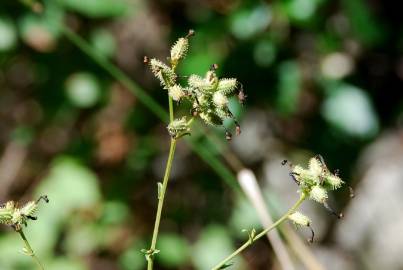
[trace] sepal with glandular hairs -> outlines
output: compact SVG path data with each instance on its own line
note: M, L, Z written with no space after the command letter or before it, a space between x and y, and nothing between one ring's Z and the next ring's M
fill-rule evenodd
M186 119L186 117L183 117L179 119L176 119L169 124L167 128L169 133L171 136L172 137L177 139L185 135L189 135L190 133L190 124Z

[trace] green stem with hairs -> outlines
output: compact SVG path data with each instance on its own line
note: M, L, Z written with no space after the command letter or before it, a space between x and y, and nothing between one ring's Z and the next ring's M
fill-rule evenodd
M175 151L177 142L177 138L171 138L170 148L162 185L161 189L158 192L158 204L153 233L150 249L149 248L150 255L146 257L147 259L147 270L153 270L154 255L156 251L156 247L160 224L164 200L168 184L174 156ZM173 102L172 97L168 96L169 102L168 100L169 106L169 113L170 123L174 122L174 115Z
M25 244L25 248L24 253L25 254L31 257L33 257L32 258L40 270L44 270L44 268L37 256L35 254L26 237L22 229L17 230L17 231L21 237Z
M259 239L278 226L288 218L291 214L295 212L306 198L306 194L305 193L301 193L301 195L298 201L281 217L274 223L269 227L267 228L257 235L252 239L250 239L235 251L220 262L215 266L211 269L213 270L217 270L221 269L232 259L248 247L253 244L253 242Z

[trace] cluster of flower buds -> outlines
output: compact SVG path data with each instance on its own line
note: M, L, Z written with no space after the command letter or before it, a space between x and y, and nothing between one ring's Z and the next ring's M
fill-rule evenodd
M340 188L344 183L339 176L337 170L333 173L329 171L321 155L317 155L309 160L308 168L304 168L298 165L295 166L291 165L291 170L290 175L294 181L299 185L299 192L305 194L306 197L323 205L327 210L338 218L343 218L343 213L337 213L327 204L328 196L328 192L333 191ZM314 233L310 226L311 222L309 218L299 212L295 212L287 217L297 225L309 227L312 233L312 238L308 241L312 242ZM284 165L288 162L284 160L282 164ZM349 194L353 197L353 193Z
M34 215L37 210L39 202L42 200L48 203L49 201L47 196L41 196L38 200L34 201L30 201L21 207L19 207L17 202L12 201L8 201L7 203L0 205L0 224L4 224L13 227L17 231L21 230L22 225L27 226L27 222L30 218L30 220L35 220L38 218Z
M334 173L330 172L321 156L317 155L309 160L309 165L307 169L305 169L298 165L292 167L292 170L290 174L294 180L299 186L301 191L309 195L309 198L317 202L322 204L329 210L339 218L341 218L343 214L337 214L329 207L327 203L328 197L328 192L335 190L341 187L344 183L338 175L338 172Z
M179 102L183 100L188 100L192 106L192 117L199 116L202 120L208 124L216 126L222 126L225 119L230 118L234 120L236 127L236 134L239 135L241 131L238 123L235 119L228 106L230 97L237 95L240 102L243 103L246 96L242 89L242 85L234 78L227 78L219 79L216 73L218 66L217 64L213 64L204 77L193 74L188 77L186 85L181 85L178 78L180 78L175 71L178 64L186 56L189 46L189 37L194 36L194 31L190 30L187 36L181 38L172 46L170 56L170 66L154 58L152 59L144 58L144 62L150 65L151 70L155 76L160 82L161 86L168 91L169 96L175 101ZM176 128L172 122L168 129L173 136L177 135ZM186 119L181 118L175 124L189 123ZM226 130L226 138L230 140L232 136L230 132ZM182 126L182 130L188 130Z

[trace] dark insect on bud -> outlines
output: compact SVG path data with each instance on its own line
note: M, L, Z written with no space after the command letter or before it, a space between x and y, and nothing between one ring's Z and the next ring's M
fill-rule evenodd
M228 131L225 132L225 137L227 141L231 141L232 139L232 134Z
M284 159L281 163L282 166L283 164L283 166L287 164L288 160Z
M144 64L148 64L149 62L149 58L146 56L144 56L143 61Z
M188 38L194 36L195 32L193 29L191 29L188 31L188 35L187 33L186 38Z
M217 65L219 64L214 63L216 64L212 64L210 68L210 70L215 71L213 70L217 70L219 66Z

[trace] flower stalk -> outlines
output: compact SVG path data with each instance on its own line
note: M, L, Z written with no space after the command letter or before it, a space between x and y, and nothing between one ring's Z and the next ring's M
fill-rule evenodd
M240 126L231 112L228 106L228 98L236 95L236 91L240 84L235 78L225 78L219 79L216 73L217 64L213 64L204 77L194 74L187 76L187 85L181 85L183 76L176 75L176 69L180 61L184 59L187 53L189 46L189 38L194 35L194 31L190 30L186 36L181 38L172 46L169 60L169 64L154 58L144 57L143 62L149 65L152 72L159 81L162 88L166 90L168 95L169 111L169 123L167 130L171 137L170 148L164 176L162 183L158 183L158 203L151 245L148 250L142 249L148 263L147 270L153 269L154 259L155 254L160 252L157 248L157 241L164 200L166 193L177 141L181 138L191 133L191 124L197 116L206 123L211 125L224 127L223 123L225 119L230 118L234 120L236 128L236 134L240 135ZM183 102L189 102L192 108L190 116L183 116L179 118L175 118L174 109L174 101L178 103ZM231 133L225 129L227 139L231 138Z
M25 246L25 247L23 250L24 254L31 257L34 261L40 270L44 270L44 268L38 257L36 256L25 235L22 229L21 228L18 230L17 231L24 242Z
M267 233L275 228L284 222L292 214L296 211L306 198L306 194L305 193L301 193L299 200L281 217L274 223L269 227L265 229L261 232L255 236L254 235L253 239L249 238L244 244L231 254L221 261L216 265L212 268L212 270L216 270L223 269L229 266L229 261L255 242L257 240L266 235Z

